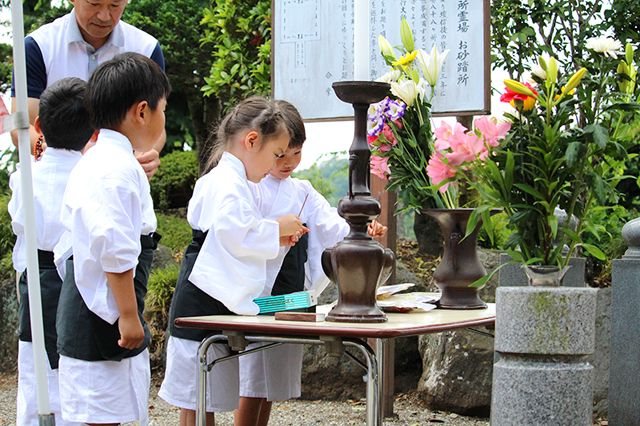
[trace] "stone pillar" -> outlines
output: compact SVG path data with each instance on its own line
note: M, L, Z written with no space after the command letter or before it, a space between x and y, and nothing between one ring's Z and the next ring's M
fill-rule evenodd
M611 331L609 401L609 424L613 426L631 426L640 425L640 273L640 219L634 219L626 224L622 230L622 238L629 247L622 259L613 260L611 315Z
M491 416L491 426L579 426L592 424L593 370L586 357L594 352L595 338L596 290L588 288L550 287L499 287L497 291L496 303L497 307L495 349L500 354L499 361L494 365Z

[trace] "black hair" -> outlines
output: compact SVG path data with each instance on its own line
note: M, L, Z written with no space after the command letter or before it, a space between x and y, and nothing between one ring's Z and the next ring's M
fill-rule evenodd
M83 104L87 83L77 77L69 77L57 81L46 89L40 97L39 110L39 117L40 127L48 147L53 148L79 151L84 148L94 132L90 122L89 112Z
M244 130L256 130L263 137L263 142L273 137L277 137L284 132L290 135L286 120L282 111L276 102L260 97L252 97L243 101L234 107L230 113L225 117L219 125L217 131L217 140L213 149L206 168L208 170L215 165L220 158L222 154L233 141L235 136Z
M294 105L287 101L283 100L278 100L273 103L282 111L290 136L290 142L288 148L301 148L306 140L306 134L304 122L299 112Z
M117 55L98 66L89 79L85 100L85 104L90 113L92 125L97 129L103 128L114 129L121 125L131 107L143 101L147 102L151 110L155 111L160 100L169 96L171 89L168 78L162 70L155 62L143 55L131 51Z

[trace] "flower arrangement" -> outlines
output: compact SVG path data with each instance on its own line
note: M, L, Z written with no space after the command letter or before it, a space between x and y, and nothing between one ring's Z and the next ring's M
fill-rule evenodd
M637 87L632 45L627 45L623 60L616 59L622 45L607 38L597 38L587 44L591 55L577 72L571 73L562 70L555 57L539 57L539 66L533 70L531 83L505 80L506 89L500 100L514 106L513 112L504 115L511 123L500 124L485 117L475 121L475 130L468 130L458 124L452 129L445 122L436 130L435 151L429 161L428 172L433 184L445 193L460 180L465 180L478 191L483 203L469 220L468 230L482 217L485 224L490 224L488 210L501 207L508 217L508 226L513 232L503 246L515 261L531 264L566 266L575 249L581 247L601 260L605 256L597 247L583 242L582 233L588 231L598 236L599 226L589 221L589 211L595 205L604 206L617 201L616 183L624 177L618 171L627 157L626 149L633 140L629 127L631 117L640 107L634 100ZM561 208L571 220L558 221L556 210Z
M429 207L445 207L437 191L431 187L426 170L429 157L433 151L433 136L430 111L438 76L449 51L439 52L435 44L430 53L420 49L415 49L414 41L410 26L403 17L401 25L401 35L402 45L395 48L380 34L379 39L380 52L392 70L377 80L390 83L391 87L391 94L379 103L371 105L368 114L368 139L372 151L371 160L371 171L382 179L390 179L386 190L398 190L399 198L405 210Z

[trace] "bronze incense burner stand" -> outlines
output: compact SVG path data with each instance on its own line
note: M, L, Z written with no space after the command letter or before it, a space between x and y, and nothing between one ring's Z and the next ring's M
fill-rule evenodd
M367 228L370 222L379 216L381 209L380 203L371 194L369 186L370 170L370 150L367 138L367 113L370 104L381 101L389 92L389 84L374 82L334 82L333 88L339 99L353 105L355 126L354 139L349 152L349 193L338 203L338 212L350 226L350 234L332 248L324 251L322 257L323 270L338 287L339 293L338 303L326 317L326 321L360 323L378 323L387 321L386 316L376 304L376 291L380 284L387 280L391 273L395 260L395 255L392 250L385 248L368 235Z

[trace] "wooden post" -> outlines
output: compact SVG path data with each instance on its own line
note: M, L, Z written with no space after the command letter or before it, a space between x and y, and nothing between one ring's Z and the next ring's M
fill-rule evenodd
M397 199L397 195L394 191L388 192L384 190L387 181L371 174L370 183L370 189L372 196L376 198L381 204L381 213L377 220L382 224L389 228L385 236L376 239L379 243L395 252L397 247L396 243L397 237L397 223L395 213L395 206ZM395 268L394 266L392 274L387 284L395 284Z
M381 204L382 209L380 215L377 220L382 224L389 228L385 236L375 239L384 246L396 252L397 228L397 223L395 214L395 206L397 199L397 195L394 191L390 192L383 190L388 182L372 174L371 173L370 184L370 189L372 194ZM395 339L389 338L383 347L384 349L382 370L384 373L382 379L382 413L383 417L393 416L394 387ZM395 277L396 273L394 265L392 274L386 284L395 284ZM368 339L368 343L372 348L376 349L375 339Z

